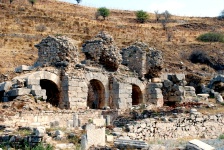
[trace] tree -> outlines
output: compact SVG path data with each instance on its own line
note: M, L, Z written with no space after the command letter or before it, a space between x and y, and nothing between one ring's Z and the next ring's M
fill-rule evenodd
M166 22L168 22L168 21L171 17L172 16L171 13L168 13L170 12L166 10L166 11L161 14L163 15Z
M143 23L147 21L149 17L149 15L147 14L148 13L142 10L140 10L136 12L136 17L138 22Z
M97 13L104 18L105 21L105 18L109 16L110 14L109 8L108 10L106 7L100 7L102 8L98 8Z
M223 18L224 20L224 11L223 9L220 13L220 16L219 14L218 19L222 20Z
M161 17L161 15L157 9L156 11L153 12L155 12L156 22L159 22L159 20Z
M83 0L76 0L77 4L78 4Z
M29 1L32 5L33 6L36 2L36 0L29 0Z

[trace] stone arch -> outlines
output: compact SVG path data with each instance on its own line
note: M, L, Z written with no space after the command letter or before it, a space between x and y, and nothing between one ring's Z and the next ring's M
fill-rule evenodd
M88 91L87 106L92 109L102 109L105 105L105 88L101 81L95 79L91 79L93 80L90 80L90 84L88 86Z
M102 102L101 103L100 107L97 108L103 108L104 106L108 106L109 92L109 81L107 76L101 73L89 72L91 73L87 73L85 76L88 87L92 86L93 88L95 87L95 92L98 91L98 96L100 92L101 97L100 95L100 97ZM95 86L99 85L98 90ZM87 100L88 102L88 97ZM89 91L88 92L89 94Z
M131 84L132 86L132 105L134 105L138 104L143 103L145 102L144 98L144 94L145 86L142 82L142 81L137 78L131 77L130 77L126 79L126 82ZM134 100L135 99L137 100Z
M134 84L132 84L132 105L137 105L143 103L143 94L139 86L138 86Z
M46 101L52 104L53 105L58 107L61 102L62 102L61 95L61 84L60 77L57 75L56 74L45 71L37 71L28 76L27 81L27 86L30 87L36 87L40 86L41 88L46 90L46 97L47 95ZM33 90L37 90L38 92L38 89L31 89Z

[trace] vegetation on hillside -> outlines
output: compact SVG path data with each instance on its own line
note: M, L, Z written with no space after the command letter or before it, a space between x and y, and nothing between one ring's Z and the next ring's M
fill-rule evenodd
M149 16L150 15L146 14L148 13L142 10L140 10L136 12L136 17L138 22L143 23L144 23L148 20Z
M224 42L224 34L220 33L216 33L210 32L208 33L202 34L196 39L203 42Z
M103 17L105 21L106 17L108 17L110 14L110 10L105 7L100 7L102 8L98 8L97 13L98 15Z

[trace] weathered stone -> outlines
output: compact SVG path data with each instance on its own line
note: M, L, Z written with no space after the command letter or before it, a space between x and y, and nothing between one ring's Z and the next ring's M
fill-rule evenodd
M74 64L78 63L79 59L78 57L79 55L77 46L77 41L75 41L67 37L63 36L59 36L55 37L53 36L49 36L43 40L38 44L34 46L38 48L38 54L39 56L35 66L48 66L65 67L74 66Z
M101 32L93 39L85 42L82 47L82 51L86 54L87 59L89 59L93 60L98 63L98 62L102 64L106 69L115 71L116 70L117 70L122 60L121 57L118 47L114 44L114 41L112 37L105 32Z
M196 139L189 141L186 146L186 149L189 150L215 150L215 148L203 142Z
M20 65L22 66L20 66L16 68L15 67L15 72L18 73L20 73L24 71L30 71L34 69L34 66Z
M34 135L39 136L44 136L44 135L46 132L46 128L42 126L40 126L38 127L33 129L33 131Z
M136 71L140 77L144 77L146 74L152 77L158 77L162 68L163 64L163 60L161 51L156 50L151 48L146 44L141 42L137 42L132 45L124 49L122 49L122 56L123 60L122 64L127 65L132 71ZM138 59L140 61L135 61Z
M31 89L23 88L16 88L18 89L13 89L7 92L7 95L11 97L16 96L22 95L26 95L30 93L31 91Z

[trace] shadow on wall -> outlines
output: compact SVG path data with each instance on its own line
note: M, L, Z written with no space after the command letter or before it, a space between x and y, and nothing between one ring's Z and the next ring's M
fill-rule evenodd
M47 100L45 100L54 106L57 107L59 106L60 92L57 86L54 82L51 81L46 79L42 79L41 81L40 79L40 85L42 89L46 89Z
M89 81L91 82L90 83L88 87L88 91L87 106L92 109L100 109L104 107L105 103L105 90L104 86L99 80L93 79Z
M134 84L132 86L132 105L137 105L141 103L143 103L143 96L140 88L138 88L140 87Z

